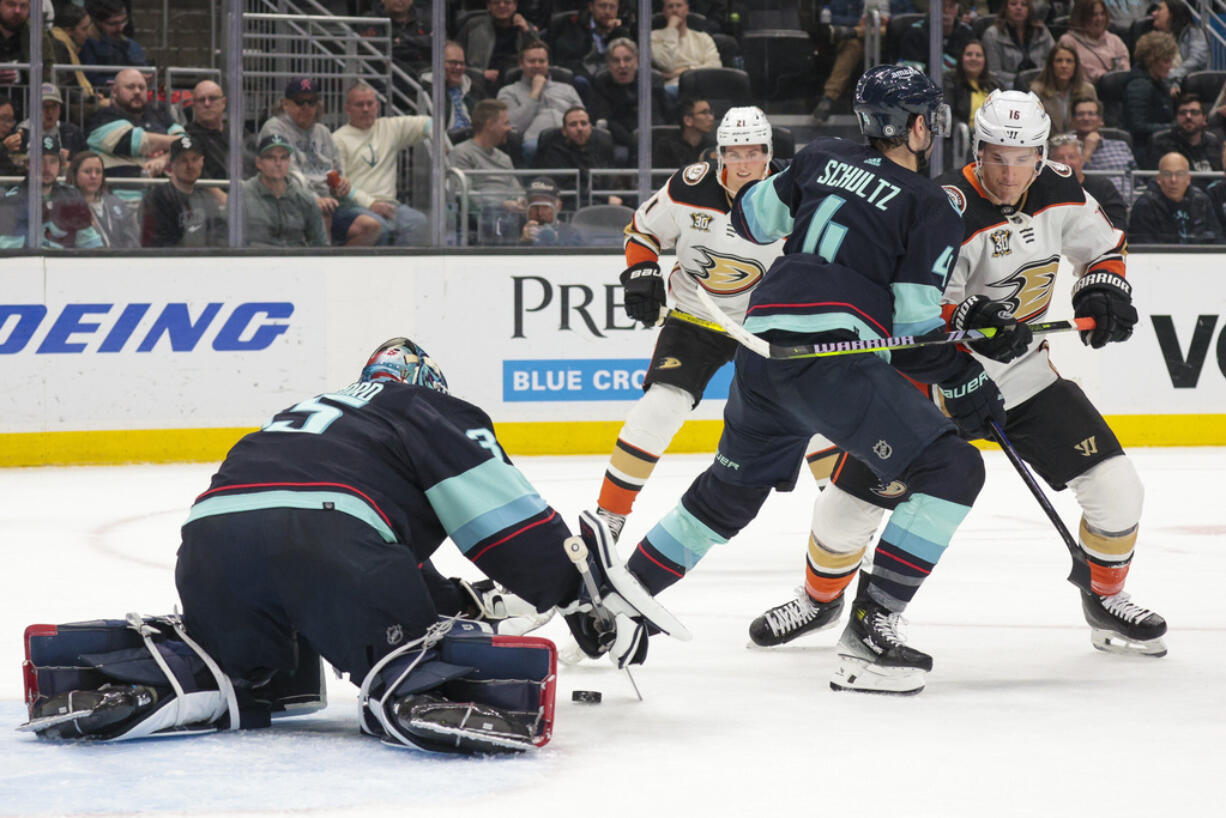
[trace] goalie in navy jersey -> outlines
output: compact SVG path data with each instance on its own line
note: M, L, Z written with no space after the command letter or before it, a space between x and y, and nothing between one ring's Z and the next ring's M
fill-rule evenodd
M362 731L396 743L445 752L517 752L543 745L551 734L557 651L550 641L522 635L559 607L585 652L610 655L619 666L644 660L647 630L683 631L611 557L609 533L593 514L580 518L592 582L584 582L565 545L571 530L506 457L483 410L448 394L444 374L426 352L407 338L395 338L378 347L355 384L290 406L233 447L184 522L175 575L184 615L28 628L27 692L31 721L24 727L44 737L116 739L267 725L274 715L321 706L320 656L361 688ZM443 579L427 562L446 537L500 586Z
M899 615L936 563L981 488L984 472L980 454L958 436L956 426L894 369L943 385L956 424L972 433L1005 416L999 392L978 361L952 346L932 346L879 355L867 354L771 361L741 347L735 354L736 370L715 462L689 487L677 507L649 531L627 563L650 591L658 592L683 578L710 548L731 538L753 519L772 489L791 489L809 437L817 432L869 462L880 480L904 479L916 489L910 501L896 510L876 550L891 565L860 584L831 685L837 689L911 694L922 689L932 657L906 645L898 629ZM924 333L942 325L940 294L957 256L961 223L940 188L915 171L950 124L940 89L915 68L883 64L865 73L857 86L854 108L869 146L823 137L809 143L786 170L742 188L731 211L738 234L761 245L787 236L784 249L750 299L743 328L773 343L815 343ZM850 555L829 553L821 559L842 565L843 583L851 582ZM842 595L822 612L827 625L837 621ZM810 552L824 545L810 537Z
M1070 261L1078 278L1071 291L1075 317L1093 317L1097 328L1082 332L1082 341L1095 349L1130 338L1137 316L1125 276L1125 238L1066 166L1046 161L1050 122L1040 100L1030 92L993 91L975 116L974 160L939 179L963 222L961 249L944 291L944 312L952 329L969 329L1021 322L1019 330L969 345L1002 391L1008 416L1003 428L1018 452L1056 491L1071 487L1082 511L1076 558L1089 575L1090 591L1081 591L1083 611L1095 647L1106 652L1164 656L1164 617L1132 602L1124 587L1137 536L1143 495L1140 479L1109 426L1078 385L1060 376L1049 359L1048 344L1033 337L1025 325L1047 313L1061 256ZM883 482L855 457L841 454L832 484L819 499L814 535L828 550L856 557L845 566L853 573L885 511L906 502L916 489L905 481ZM821 605L831 605L834 576L810 559L806 572L807 595L766 611L751 627L771 632L767 644L781 644L819 628ZM886 568L877 557L873 573Z

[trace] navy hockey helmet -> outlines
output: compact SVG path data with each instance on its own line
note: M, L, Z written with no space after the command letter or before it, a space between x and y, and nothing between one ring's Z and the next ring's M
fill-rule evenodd
M953 132L950 107L944 103L942 90L924 73L913 67L904 65L882 64L870 69L863 74L856 87L853 109L857 116L861 131L866 137L887 139L905 136L911 115L923 116L935 138L947 137Z
M449 392L447 382L439 366L431 359L426 351L408 338L398 337L389 340L380 345L369 358L359 378L363 382L392 381L411 385L424 386L445 393Z

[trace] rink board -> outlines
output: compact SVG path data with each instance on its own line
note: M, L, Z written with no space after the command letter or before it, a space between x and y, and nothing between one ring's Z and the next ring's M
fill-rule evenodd
M443 366L455 394L481 405L497 421L499 436L512 454L596 453L609 450L627 410L640 393L656 333L632 326L621 306L620 255L571 256L386 255L322 257L126 258L9 258L0 263L0 466L219 459L231 443L277 411L304 398L352 382L372 347L387 337L406 334L421 342ZM1226 445L1226 296L1219 254L1132 254L1128 270L1141 320L1132 341L1091 352L1070 335L1052 337L1053 361L1063 374L1080 382L1128 445ZM730 372L722 371L675 442L674 451L711 451L717 441ZM1069 317L1067 269L1059 279L1049 318Z

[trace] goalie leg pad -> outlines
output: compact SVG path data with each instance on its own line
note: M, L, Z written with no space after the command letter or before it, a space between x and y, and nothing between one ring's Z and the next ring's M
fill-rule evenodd
M552 736L556 687L556 651L552 642L538 637L492 635L478 623L446 618L433 627L425 636L394 651L377 664L363 682L359 696L363 731L390 741L435 752L474 753L519 751L545 745Z

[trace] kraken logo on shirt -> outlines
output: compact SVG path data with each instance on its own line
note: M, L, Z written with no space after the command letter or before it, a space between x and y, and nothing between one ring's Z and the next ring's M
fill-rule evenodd
M733 295L750 289L760 281L766 272L758 261L729 254L719 254L703 247L694 247L697 258L698 271L690 274L700 285L712 293L720 295Z
M1003 298L995 298L1010 304L1015 318L1019 321L1026 321L1042 315L1047 309L1049 305L1060 259L1058 254L1045 259L1039 260L1023 266L1005 278L991 283L991 287L1011 289L1010 293Z

